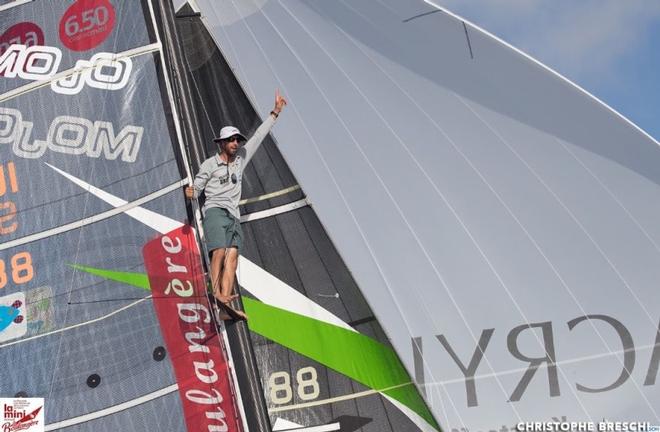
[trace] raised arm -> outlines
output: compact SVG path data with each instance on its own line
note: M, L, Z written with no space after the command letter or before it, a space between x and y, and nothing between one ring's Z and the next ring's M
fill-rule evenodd
M286 99L280 94L279 90L276 90L275 104L273 109L270 114L259 127L243 147L245 151L245 163L248 163L270 131L282 110L287 103Z

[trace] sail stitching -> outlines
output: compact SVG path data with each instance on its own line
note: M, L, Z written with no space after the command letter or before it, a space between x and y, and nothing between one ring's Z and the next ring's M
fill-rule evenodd
M281 196L300 189L300 185L296 185L286 188L273 192L254 197L244 199L239 202L239 205L244 205L253 203Z
M16 1L0 6L0 12L8 10L18 6L20 6L28 3L33 1L35 0L14 0Z
M265 210L251 213L243 215L241 215L240 220L241 223L253 221L266 218L287 212L311 205L311 204L307 198L305 198L280 206L275 207Z
M604 184L602 180L590 169L587 166L574 152L570 150L564 142L557 137L553 137L555 141L561 145L566 150L597 182L607 193L621 208L628 216L659 253L660 251L660 246L653 239L648 232L635 217L616 196L612 190Z
M44 337L74 329L99 322L111 317L140 303L152 297L153 296L149 295L109 313L103 316L97 318L72 325L48 332L21 339L3 344L0 345L0 348L4 348L10 346L30 341Z
M559 279L564 285L570 294L572 293L554 267L541 251L539 247L511 210L504 202L500 196L488 182L477 168L473 164L470 160L458 147L454 142L434 119L415 101L413 97L408 94L397 82L366 53L359 47L358 47L381 71L386 76L408 97L411 101L435 126L447 139L456 150L481 179L505 208L516 222L520 225L522 229L528 236L532 242L537 248L548 264L555 273ZM433 380L430 384L444 385L445 381L437 381ZM500 374L499 372L497 373L489 374L495 377ZM508 372L503 370L502 374L506 374Z
M76 425L107 416L151 401L158 398L165 396L178 390L178 384L174 384L134 399L93 412L80 416L60 421L61 422L47 424L44 431L52 431Z
M351 137L357 148L380 182L386 192L398 210L400 215L423 250L425 250L417 236L410 226L407 220L399 206L373 165L369 160L355 137L351 133L348 127L336 110L334 106L314 78L306 65L289 44L285 42L315 85L344 128ZM355 88L364 98L369 103L370 103L358 87L343 69L339 66L335 60L312 34L284 4L281 4L283 8L312 39ZM446 286L444 280L436 269L433 263L427 255L427 258L443 285ZM394 295L390 286L386 282L386 285L394 302L400 310L400 307ZM373 110L382 118L380 112L370 104ZM276 29L283 41L285 40L284 36ZM352 10L354 10L352 7L344 2L343 3ZM386 126L391 129L388 124L383 120ZM467 326L467 322L463 316L463 320ZM271 26L275 27L271 21ZM368 243L365 237L365 243ZM450 398L450 403L453 403ZM444 412L444 405L442 403Z
M69 231L107 219L111 217L142 205L162 196L183 186L187 183L185 179L176 182L164 188L142 197L136 200L95 215L67 224L29 235L0 244L0 251L35 241L40 239Z
M318 400L311 402L303 403L292 405L268 409L268 413L274 413L288 411L296 409L305 408L322 405L364 397L412 385L415 384L412 382L408 382L380 389L372 389L326 399Z
M404 94L408 97L411 101L436 127L448 140L456 150L476 172L489 187L490 186L478 170L474 167L470 161L460 150L453 141L441 127L431 117L426 111L422 109L412 97L399 84L395 79L391 76L366 52L357 44L353 40L342 28L337 29L368 59ZM413 159L419 167L421 172L425 175L438 194L456 218L472 241L475 246L482 256L494 271L490 262L472 234L456 212L454 208L448 201L418 161L413 156ZM487 364L495 375L496 380L501 390L506 394L502 384L497 378L497 374L490 362L486 359ZM448 293L466 326L467 322L450 292ZM449 397L449 402L452 406L455 412L459 413L452 399ZM440 397L440 403L446 418L447 416L447 411ZM432 382L441 382L433 377ZM514 407L513 409L520 420L520 417ZM470 333L475 341L477 340L470 330ZM440 385L444 390L444 385ZM351 6L345 3L347 7Z

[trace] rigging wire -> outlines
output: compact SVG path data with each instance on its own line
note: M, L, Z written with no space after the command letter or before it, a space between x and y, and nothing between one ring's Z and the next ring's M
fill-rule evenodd
M120 297L116 298L100 299L96 300L82 301L67 302L68 305L78 305L87 304L102 303L118 301L122 301L139 300L144 298L142 297ZM192 295L185 298L189 299L196 299L207 298L207 295ZM150 296L150 298L154 300L167 299L171 299L171 296Z
M166 165L176 161L176 158L169 158L150 167L142 171L122 177L108 183L96 186L97 188L105 190L111 186L119 184L127 180L134 179L147 174ZM23 206L15 212L16 215L58 203L71 199L88 195L87 190L82 192L76 193L45 202L29 206Z

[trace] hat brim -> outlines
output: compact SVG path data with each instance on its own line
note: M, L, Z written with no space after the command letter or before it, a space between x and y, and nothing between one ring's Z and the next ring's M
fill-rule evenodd
M244 142L248 140L241 134L233 134L229 136L233 136L238 135L240 139L241 142ZM218 137L217 137L212 140L215 142L220 142L229 137L224 138Z

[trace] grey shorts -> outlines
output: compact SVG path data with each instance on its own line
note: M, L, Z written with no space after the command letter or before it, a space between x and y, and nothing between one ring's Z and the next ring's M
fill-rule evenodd
M206 210L203 222L203 227L208 251L210 254L213 250L221 248L234 247L238 248L239 252L242 248L243 239L243 235L240 223L228 210L221 208L217 208L213 207Z

